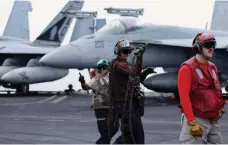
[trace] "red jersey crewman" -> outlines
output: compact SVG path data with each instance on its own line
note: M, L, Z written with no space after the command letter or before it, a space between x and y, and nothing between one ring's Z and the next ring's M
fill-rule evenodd
M181 112L183 113L181 120L181 133L179 138L182 143L192 144L201 143L199 144L210 143L222 143L222 136L220 130L219 120L222 116L225 111L223 107L226 102L222 99L222 93L218 77L218 72L217 68L213 63L209 62L213 55L216 44L216 40L213 34L208 32L204 32L197 34L192 43L193 47L192 48L195 56L186 61L182 64L178 74L178 89L180 97L181 108Z

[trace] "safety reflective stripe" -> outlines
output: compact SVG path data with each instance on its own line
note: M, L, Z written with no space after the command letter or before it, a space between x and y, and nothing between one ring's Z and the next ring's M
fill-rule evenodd
M198 68L195 69L195 70L198 75L200 78L201 79L203 79L203 75L202 71Z
M213 68L212 73L214 80L217 80L217 76L215 70Z
M202 71L198 68L195 69L195 70L197 74L200 78L200 79L204 79L202 78L204 77ZM214 80L217 80L217 76L215 71L216 70L212 69L212 75L214 76L212 76Z

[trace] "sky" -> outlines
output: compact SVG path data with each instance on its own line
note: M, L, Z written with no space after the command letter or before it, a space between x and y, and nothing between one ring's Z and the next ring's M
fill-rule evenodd
M97 18L106 18L108 22L117 17L120 16L116 15L107 14L104 8L110 7L119 8L144 8L144 15L138 17L142 23L148 23L168 25L172 25L195 28L205 28L207 22L209 22L209 27L213 9L214 4L214 0L85 0L82 10L89 11L97 11L98 13ZM69 0L31 0L33 10L29 13L30 36L30 40L33 41L43 30L48 24L64 6ZM70 73L64 78L56 81L45 83L36 84L30 85L30 90L56 91L63 90L67 88L68 84L73 84L74 88L77 90L81 88L78 80L79 74L78 76L79 71L75 69L70 71ZM4 30L10 13L14 2L14 0L1 0L0 3L0 34L2 34ZM73 30L73 23L63 43L64 44L68 44ZM88 70L84 70L80 71L85 77L88 82L89 78ZM156 68L155 70L160 73L163 72L161 68Z

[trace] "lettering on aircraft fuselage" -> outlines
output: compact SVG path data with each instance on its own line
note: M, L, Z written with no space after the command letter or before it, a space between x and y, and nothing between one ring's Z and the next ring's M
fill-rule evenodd
M95 41L95 48L104 48L104 41L102 40L99 40Z
M20 72L19 74L22 78L24 80L29 80L29 78L26 73L27 72Z

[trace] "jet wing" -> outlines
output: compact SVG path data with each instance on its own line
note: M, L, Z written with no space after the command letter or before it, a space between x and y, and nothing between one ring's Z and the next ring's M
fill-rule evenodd
M131 45L132 43L134 48L134 45L141 44L146 44L144 43L148 44L148 48L154 47L158 47L162 49L164 47L168 47L177 49L179 48L183 49L184 48L188 49L192 48L192 40L194 39L167 39L163 40L147 41L139 41L141 40L131 42ZM228 37L216 37L217 42L216 49L228 49L228 42L227 44Z
M4 47L0 47L0 55L3 54L14 55L18 55L16 54L21 55L19 54L28 55L43 55L52 51L53 51L53 49L46 47L48 48L44 47L18 47L20 48L16 47L6 47L2 46Z

